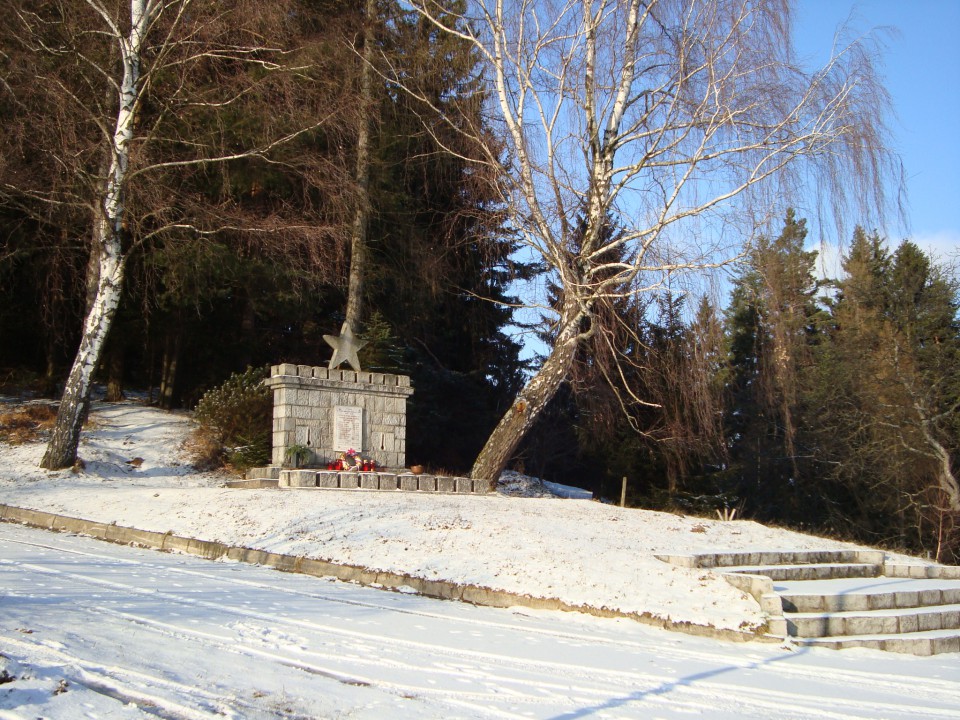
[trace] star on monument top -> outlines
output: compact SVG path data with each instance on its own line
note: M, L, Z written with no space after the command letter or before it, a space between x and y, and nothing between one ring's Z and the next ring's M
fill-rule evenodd
M354 335L352 328L348 322L344 322L342 326L340 336L324 335L324 339L334 350L333 355L329 363L329 369L336 369L344 362L348 362L353 370L359 373L361 369L357 353L368 343Z

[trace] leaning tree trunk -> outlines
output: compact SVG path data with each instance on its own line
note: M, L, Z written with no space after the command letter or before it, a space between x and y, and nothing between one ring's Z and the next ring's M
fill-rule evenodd
M98 266L99 276L96 293L85 320L81 342L67 380L50 440L40 465L50 470L73 466L76 462L80 431L87 414L93 372L99 362L108 333L120 299L123 281L124 261L118 244L106 243L107 247L101 249Z
M72 466L76 461L80 432L88 407L93 373L100 359L121 295L126 257L122 245L126 185L131 142L133 138L141 77L141 51L146 32L161 7L147 0L130 0L130 30L126 37L119 37L123 74L119 87L119 105L114 129L108 151L109 167L94 222L93 251L96 261L88 264L88 288L96 287L88 304L80 345L68 377L49 444L40 464L43 468L56 469Z
M497 480L526 434L570 373L581 337L580 327L582 316L575 303L569 303L564 313L564 323L552 350L539 370L527 384L507 411L491 434L476 460L471 471L472 478L487 481L490 490L495 489Z

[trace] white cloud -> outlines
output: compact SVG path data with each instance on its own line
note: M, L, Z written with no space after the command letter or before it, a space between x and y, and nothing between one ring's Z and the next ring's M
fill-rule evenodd
M912 242L935 259L942 260L960 259L960 231L949 229L945 229L935 232L918 234L910 238Z
M947 263L960 262L960 232L953 230L943 230L931 233L924 233L911 236L907 238L936 261L942 261ZM816 269L817 277L821 279L830 278L838 278L843 275L842 264L842 257L849 249L849 244L822 243L812 248L817 250L818 254ZM891 253L895 251L900 242L887 239L885 245Z
M847 249L841 247L834 243L821 243L814 248L818 253L816 264L815 272L818 279L836 279L843 273L841 263L843 253Z

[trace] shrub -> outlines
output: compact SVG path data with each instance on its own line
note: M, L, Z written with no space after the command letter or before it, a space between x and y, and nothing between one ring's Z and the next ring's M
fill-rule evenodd
M270 459L272 422L272 392L262 382L267 376L267 368L248 368L245 372L232 374L222 385L205 393L196 407L195 415L200 425L194 448L198 449L194 454L199 465L211 458L211 438L218 443L225 461L239 470L268 464Z

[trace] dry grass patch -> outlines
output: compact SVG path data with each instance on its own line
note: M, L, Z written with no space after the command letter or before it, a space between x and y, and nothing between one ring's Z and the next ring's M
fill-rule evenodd
M184 443L184 448L192 464L197 470L204 471L220 468L224 466L224 449L218 433L214 430L206 426L201 426L191 432Z
M0 412L0 441L13 445L17 445L38 440L41 436L52 428L56 419L57 409L55 405L47 404L30 404L19 406L11 410Z

